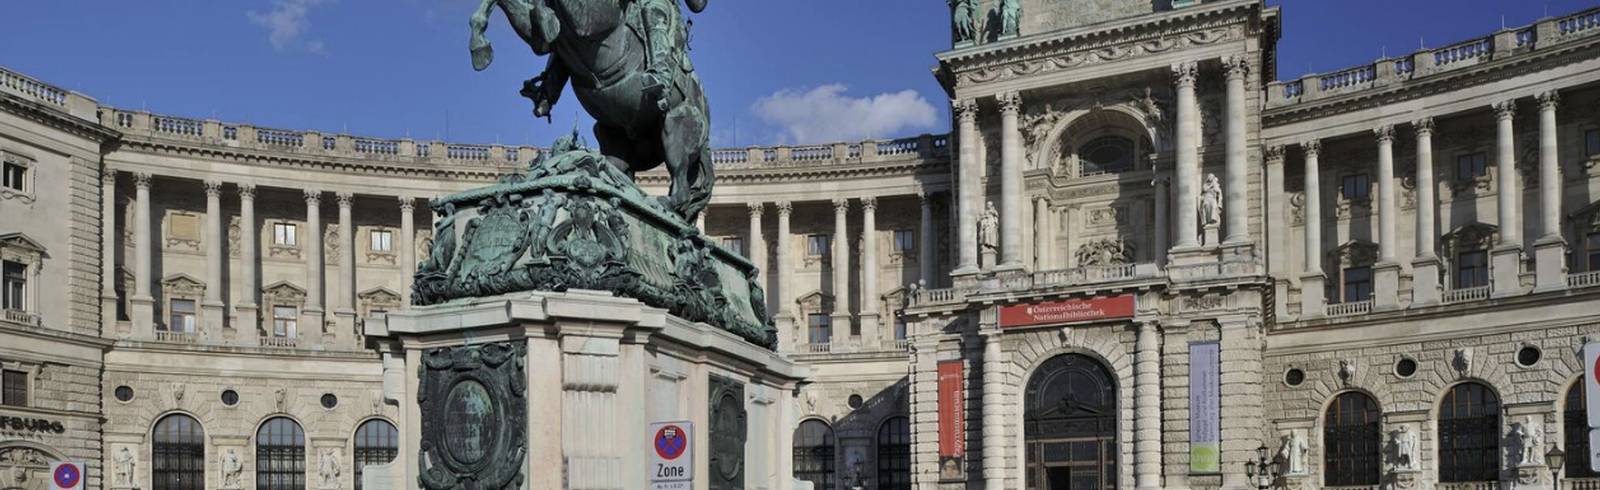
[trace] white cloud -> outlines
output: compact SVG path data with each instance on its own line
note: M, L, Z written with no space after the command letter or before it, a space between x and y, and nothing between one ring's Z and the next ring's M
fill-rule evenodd
M325 47L322 41L313 39L302 42L302 38L307 34L311 26L308 17L309 11L314 7L328 0L274 0L272 9L265 13L252 10L245 13L251 22L266 29L268 33L268 40L279 52L297 48L302 48L312 53L325 54Z
M914 128L928 128L937 123L937 111L927 100L915 91L910 89L867 97L852 97L845 94L847 87L841 84L829 84L806 90L784 89L759 99L753 105L751 110L759 119L780 129L787 143L808 144L892 136L901 131Z

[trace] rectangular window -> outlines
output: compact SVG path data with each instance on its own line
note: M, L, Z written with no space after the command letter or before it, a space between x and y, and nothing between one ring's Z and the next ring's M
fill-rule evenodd
M169 306L170 314L170 321L167 327L168 331L179 332L195 332L196 308L195 301L190 299L172 299Z
M1344 198L1351 201L1359 201L1369 199L1370 191L1370 184L1368 175L1364 173L1354 174L1344 176L1342 180L1341 191Z
M903 318L896 318L894 322L894 340L905 340L907 337L907 325Z
M0 286L0 309L23 311L27 309L26 299L27 282L26 265L18 262L4 261L3 266L3 286Z
M22 192L26 192L25 177L27 168L20 164L7 161L4 163L3 172L3 185L7 188Z
M272 311L273 313L273 336L282 338L287 337L295 337L297 328L297 308L290 306L274 306Z
M809 343L814 344L828 344L831 340L831 319L829 315L825 314L810 314L808 320Z
M1463 289L1487 286L1489 282L1488 257L1486 250L1460 252L1456 259L1455 289Z
M807 236L807 253L811 256L823 256L828 254L829 250L829 235L821 234L813 234Z
M1373 292L1373 272L1371 267L1352 267L1343 270L1343 302L1352 302L1366 301L1371 299Z
M1587 260L1586 263L1587 267L1586 271L1600 271L1600 232L1597 232L1588 234L1585 241L1586 245L1585 248Z
M894 230L894 251L903 254L913 252L915 248L915 242L914 233L910 230Z
M721 246L725 249L736 254L744 255L748 256L744 248L744 241L742 237L723 237L720 241Z
M1600 129L1590 129L1585 132L1585 156L1591 156L1600 155Z
M274 233L274 244L282 246L297 246L297 240L296 225L291 223L274 223L273 227Z
M13 406L26 406L28 402L28 396L29 390L27 373L23 371L5 370L0 375L0 397L0 405Z
M392 252L392 230L372 230L370 233L370 250L374 252Z
M1457 161L1456 175L1458 180L1470 180L1486 176L1487 174L1487 161L1486 154L1482 152L1468 154L1458 156Z

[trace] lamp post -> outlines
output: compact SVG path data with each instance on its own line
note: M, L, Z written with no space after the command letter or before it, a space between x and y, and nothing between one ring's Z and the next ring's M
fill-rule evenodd
M1564 463L1565 453L1561 450L1559 446L1552 445L1550 450L1545 455L1545 460L1551 474L1553 490L1560 490L1560 473Z
M1269 461L1267 457L1268 449L1264 444L1257 448L1258 459L1254 461L1246 461L1245 466L1247 477L1254 479L1259 490L1269 490L1280 475L1280 469L1285 463L1281 454Z

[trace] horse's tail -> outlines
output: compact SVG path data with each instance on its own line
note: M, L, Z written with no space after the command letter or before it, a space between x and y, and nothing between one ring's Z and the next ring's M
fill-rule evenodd
M488 25L488 20L498 0L482 0L478 10L474 12L469 21L470 32L469 51L470 49L474 69L480 71L485 69L493 62L493 49L491 44L487 39L485 35Z

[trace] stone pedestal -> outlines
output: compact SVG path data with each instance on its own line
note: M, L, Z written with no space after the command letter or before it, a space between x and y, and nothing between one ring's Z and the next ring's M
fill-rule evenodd
M1491 279L1492 287L1491 296L1498 297L1519 294L1522 290L1520 277L1521 273L1521 260L1522 252L1520 246L1514 245L1501 245L1491 250Z
M779 468L792 459L792 430L750 431L750 427L794 427L788 397L745 397L744 393L791 393L809 371L777 354L705 323L690 322L634 300L596 291L573 290L565 293L526 292L454 301L395 312L365 322L365 333L385 351L384 394L400 406L401 449L394 464L368 467L364 488L446 488L451 478L521 481L526 489L650 489L651 422L688 421L692 426L694 488L725 489L738 480L744 488L793 489L793 480L768 468ZM478 461L503 461L509 464L456 464L463 456ZM471 437L465 426L496 437ZM485 405L489 410L466 410Z
M995 269L998 265L998 254L993 248L985 248L980 255L980 270L986 271Z
M1536 275L1535 292L1541 292L1566 288L1566 279L1567 269L1565 260L1566 246L1563 239L1559 236L1548 236L1540 239L1534 243L1534 252Z
M130 316L133 328L132 337L139 339L153 339L155 335L154 305L155 301L151 296L135 296L129 299L131 309Z
M1385 490L1426 490L1430 487L1427 483L1420 470L1414 469L1397 469L1392 471L1388 478L1385 486Z
M1436 304L1440 302L1442 292L1440 285L1440 263L1438 258L1431 257L1419 257L1412 262L1413 275L1412 286L1412 306L1424 306Z
M1203 246L1212 247L1219 244L1219 226L1215 223L1205 224L1203 231Z
M1325 278L1322 273L1306 274L1301 277L1301 318L1320 318L1326 314L1325 288Z
M1374 267L1374 289L1373 308L1379 310L1395 309L1400 306L1399 302L1400 294L1399 288L1401 268L1399 263L1391 261L1377 263Z

